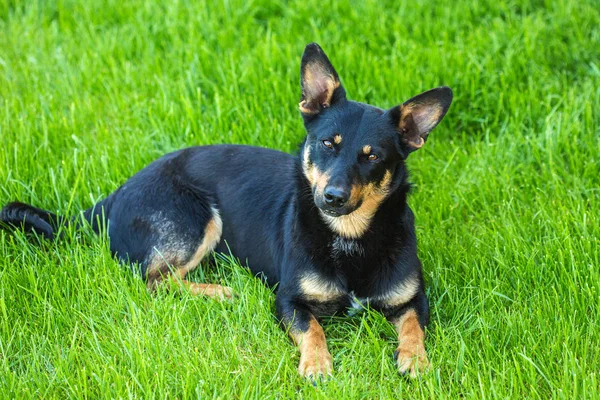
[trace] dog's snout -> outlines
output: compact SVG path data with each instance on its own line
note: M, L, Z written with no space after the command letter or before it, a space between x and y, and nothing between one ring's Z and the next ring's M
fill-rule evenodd
M337 208L344 206L348 200L350 195L349 191L344 189L344 188L332 186L328 186L324 191L324 195L325 201L329 206Z

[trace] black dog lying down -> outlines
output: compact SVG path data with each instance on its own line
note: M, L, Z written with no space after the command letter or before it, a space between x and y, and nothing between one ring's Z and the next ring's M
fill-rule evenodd
M220 285L193 283L184 278L211 251L232 253L257 274L262 274L271 286L278 283L276 306L278 316L300 349L299 373L305 377L332 373L332 361L318 317L341 312L358 303L380 311L396 326L399 344L395 354L400 372L414 376L429 365L424 346L424 327L428 320L428 302L424 292L421 264L418 258L413 213L406 203L409 190L405 160L410 153L424 145L430 131L442 120L452 102L452 92L447 86L430 90L388 110L348 100L335 70L320 47L313 43L306 47L301 64L302 99L299 106L308 133L297 157L273 150L246 146L222 145L187 148L164 156L140 171L113 193L83 214L97 232L102 217L108 220L111 251L124 261L138 263L150 289L165 281L187 288L191 293L222 298L233 296L231 289ZM0 220L6 226L21 227L52 239L59 225L78 222L21 203L10 203L1 211Z

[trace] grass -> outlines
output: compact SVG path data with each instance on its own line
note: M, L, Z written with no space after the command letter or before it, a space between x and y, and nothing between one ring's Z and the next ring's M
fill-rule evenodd
M427 343L434 370L416 382L399 378L390 356L395 346L393 328L373 311L354 318L333 318L325 327L334 359L335 377L316 388L296 375L298 355L274 320L273 293L231 260L222 260L215 269L201 268L193 279L230 284L241 296L233 303L220 303L187 295L148 294L142 282L109 255L107 238L71 231L63 242L34 244L20 234L0 233L0 396L4 398L503 398L600 398L600 126L600 11L595 0L465 1L223 1L28 1L0 1L0 204L16 199L71 216L113 191L133 173L166 152L192 145L215 143L248 143L293 152L304 134L297 107L299 96L299 60L304 44L317 40L329 54L351 98L389 108L430 87L446 84L454 89L456 102L423 149L412 155L409 163L416 188L409 201L415 213L432 314Z

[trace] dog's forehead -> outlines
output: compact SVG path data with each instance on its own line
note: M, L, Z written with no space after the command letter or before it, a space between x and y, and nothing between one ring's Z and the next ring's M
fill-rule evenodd
M344 133L350 136L353 144L362 148L364 145L377 146L381 143L386 142L395 135L395 131L388 118L387 119L380 110L373 107L364 109L364 111L359 121Z
M385 133L389 133L393 130L388 118L385 117L383 110L377 108L366 104L352 102L348 102L347 106L336 115L335 124L339 134L347 139L351 139L354 143L359 144L365 140L378 141Z

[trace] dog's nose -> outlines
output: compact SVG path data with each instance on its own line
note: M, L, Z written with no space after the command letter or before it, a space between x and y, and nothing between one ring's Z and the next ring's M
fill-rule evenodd
M345 205L349 198L349 191L339 187L327 187L324 192L325 201L329 206L337 208L341 207Z

